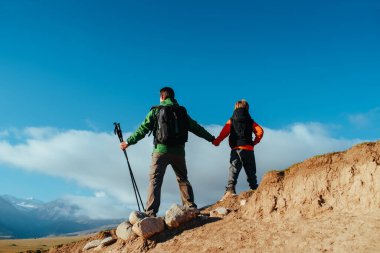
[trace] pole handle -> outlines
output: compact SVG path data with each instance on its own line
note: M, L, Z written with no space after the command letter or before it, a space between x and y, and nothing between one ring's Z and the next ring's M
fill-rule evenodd
M120 123L114 122L114 134L118 136L120 143L123 142L123 137L120 125Z

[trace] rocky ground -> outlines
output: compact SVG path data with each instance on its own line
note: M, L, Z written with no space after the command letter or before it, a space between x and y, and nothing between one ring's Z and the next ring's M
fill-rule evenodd
M167 229L146 240L138 236L127 240L118 239L114 231L103 231L92 238L50 249L50 253L73 252L206 252L212 253L217 252L380 252L380 142L360 144L344 152L328 154L311 158L284 171L266 173L257 191L244 192L239 195L231 195L204 209L199 216L176 229ZM118 240L113 244L99 249L83 250L84 246L92 240L105 238L110 236ZM230 212L224 215L212 214L219 207L228 208Z

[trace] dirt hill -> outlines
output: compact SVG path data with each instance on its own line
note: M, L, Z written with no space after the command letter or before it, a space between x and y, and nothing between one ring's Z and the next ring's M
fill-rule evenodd
M308 159L301 163L292 166L284 171L275 171L267 173L256 191L244 192L237 196L230 196L202 211L206 215L212 210L221 206L229 208L233 211L224 218L207 218L207 216L200 216L179 229L168 230L145 241L140 238L129 241L118 240L115 244L101 250L104 252L220 252L380 252L380 141L373 143L365 143L355 146L344 152L332 153ZM88 242L96 238L91 238L82 241L51 249L50 253L67 252L82 252L83 246ZM97 238L114 235L114 231L108 231L97 234ZM246 200L246 204L241 206L241 200Z

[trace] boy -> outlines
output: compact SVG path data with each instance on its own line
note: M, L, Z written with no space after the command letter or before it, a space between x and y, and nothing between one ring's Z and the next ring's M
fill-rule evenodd
M217 147L229 134L229 144L231 148L229 175L226 189L226 193L236 194L235 185L236 187L237 180L242 167L244 167L247 176L247 180L251 189L254 190L258 188L257 182L255 156L254 155L254 146L259 143L263 136L263 128L256 123L251 117L249 113L249 103L243 99L236 102L234 112L231 118L227 122L216 139L212 143ZM255 133L255 139L252 141L252 133Z

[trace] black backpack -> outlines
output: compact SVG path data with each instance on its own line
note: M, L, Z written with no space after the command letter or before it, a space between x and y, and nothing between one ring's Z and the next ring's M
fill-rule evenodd
M171 146L178 145L183 145L188 139L188 115L185 107L177 105L170 105L168 106L156 106L157 110L155 123L153 131L155 145L159 144L163 144Z
M231 116L231 127L229 141L230 146L233 147L245 145L253 145L252 136L252 126L253 122L254 122L249 113L246 109L242 108L239 108L234 111L232 118Z

